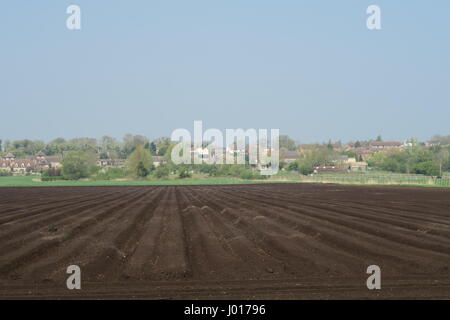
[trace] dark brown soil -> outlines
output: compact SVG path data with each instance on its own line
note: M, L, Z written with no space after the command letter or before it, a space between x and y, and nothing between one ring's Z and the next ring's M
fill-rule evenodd
M304 299L405 298L450 299L450 189L394 187L358 187L304 184L264 184L258 185L192 186L106 187L0 188L0 298L71 298L222 299ZM66 289L66 268L73 264L80 265L82 274L82 290ZM382 289L369 291L366 286L366 268L373 264L380 266L382 274Z

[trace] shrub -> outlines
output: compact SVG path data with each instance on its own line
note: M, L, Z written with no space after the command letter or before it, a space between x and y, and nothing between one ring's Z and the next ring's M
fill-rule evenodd
M314 169L311 163L306 162L302 162L304 163L301 163L298 169L299 172L304 175L308 175L314 172Z
M189 178L193 175L189 172L189 170L185 168L184 168L182 169L181 169L178 176L180 179Z
M291 162L287 164L287 170L290 171L298 171L299 169L299 163L296 159L296 161Z
M67 180L63 177L65 176L46 176L42 175L41 177L41 181L52 181Z
M254 179L252 180L259 179L264 179L267 177L262 175L261 175L259 171L253 170L248 168L244 168L244 170L240 173L239 178L249 180Z
M250 180L251 179L255 179L255 176L253 172L249 171L246 170L246 171L241 172L240 176L238 176L242 179Z
M93 165L95 166L91 166L89 169L89 174L90 176L98 174L101 169L102 171L102 167L101 166Z
M162 165L161 165L157 167L153 174L154 177L158 179L167 178L169 175L169 170L166 166Z
M117 168L111 167L113 168L103 168L99 171L95 177L96 180L107 180L118 179L126 177L127 172L126 172L125 168Z

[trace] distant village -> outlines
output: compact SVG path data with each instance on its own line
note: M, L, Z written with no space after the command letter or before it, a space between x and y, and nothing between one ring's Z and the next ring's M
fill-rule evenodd
M320 166L314 166L314 173L337 172L356 172L367 171L368 167L368 163L366 161L370 156L376 153L381 153L388 154L402 149L412 145L409 143L404 143L396 141L372 141L364 147L359 144L342 145L341 143L332 143L331 148L338 153L355 153L353 157L346 155L336 155L335 159L333 159L336 165ZM293 151L287 151L285 155L282 158L287 164L300 158L301 154L308 151L314 145L303 145L299 152Z
M37 174L44 170L52 168L61 168L61 161L62 157L58 156L47 156L42 152L38 152L35 156L27 158L19 159L12 153L8 151L2 158L0 162L0 170L4 172L10 172L14 174Z
M381 154L391 154L408 148L412 146L413 142L385 141L378 140L376 141L350 143L344 144L339 142L324 144L325 148L333 150L333 159L322 165L314 165L311 173L352 172L364 172L368 170L369 165L367 161L370 157L376 153ZM17 157L13 152L5 151L1 157L0 164L0 172L16 175L38 175L45 170L62 168L62 161L66 152L64 151L51 155L46 155L43 151L39 151L32 156L22 157ZM283 170L307 155L310 151L318 146L318 144L292 144L292 140L287 137L289 144L280 143L280 161ZM113 157L109 157L110 153L108 150L100 151L95 153L97 154L96 166L106 168L124 168L127 163L126 157L117 157L120 153L115 152ZM155 168L164 164L166 158L158 148L158 143L152 142L153 146L147 141L146 146L151 149L153 148L152 155L152 161ZM191 156L206 160L214 157L216 155L210 153L210 149L201 147L191 149ZM239 150L234 146L230 146L224 149L224 152L238 155L246 152L246 150ZM433 143L424 143L419 147L425 150L433 146ZM165 143L164 152L168 152L167 144L170 144L167 139L162 141Z

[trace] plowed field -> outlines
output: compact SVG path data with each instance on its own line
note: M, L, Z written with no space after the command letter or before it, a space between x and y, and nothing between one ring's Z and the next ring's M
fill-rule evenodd
M113 187L0 188L0 298L92 298L209 299L278 299L391 298L450 298L450 190L433 188L361 187L303 184L261 184L255 185ZM66 268L73 264L81 266L82 290L67 290L66 285ZM382 290L368 290L366 286L366 268L374 264L381 267Z

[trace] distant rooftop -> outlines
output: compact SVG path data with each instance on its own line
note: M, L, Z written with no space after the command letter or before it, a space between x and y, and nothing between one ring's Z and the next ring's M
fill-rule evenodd
M295 159L299 158L299 153L296 151L287 151L283 153L282 158L287 159Z
M385 146L392 147L401 146L402 144L402 142L392 141L377 141L369 143L371 144L369 145L373 146Z

